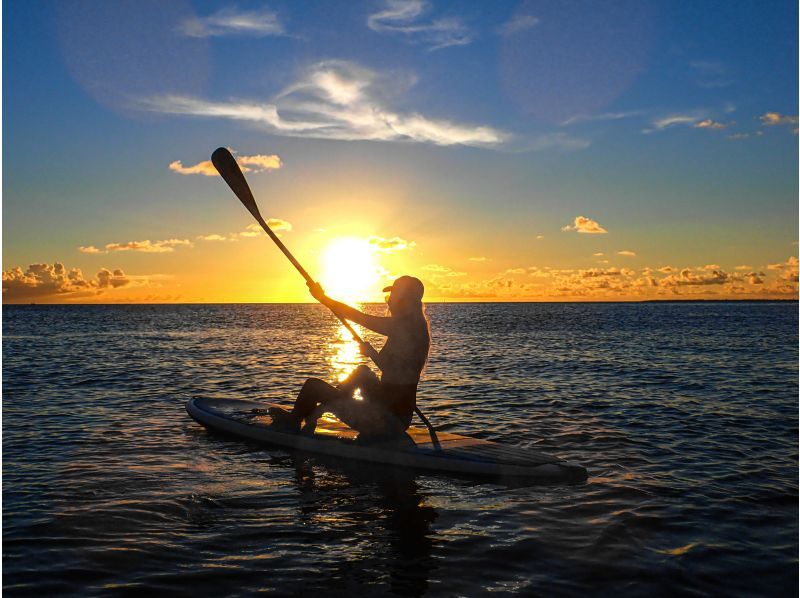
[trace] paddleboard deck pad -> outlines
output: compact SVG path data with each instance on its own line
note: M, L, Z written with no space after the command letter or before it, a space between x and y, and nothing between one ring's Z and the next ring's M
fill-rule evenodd
M338 457L446 473L495 478L585 480L587 476L586 468L525 448L521 448L451 433L438 433L441 451L435 447L426 428L411 426L404 436L389 440L366 440L358 438L359 434L328 413L319 418L314 435L285 433L271 427L272 419L268 414L269 407L283 407L272 403L245 400L210 398L193 398L186 405L187 412L196 421L207 428L275 446Z

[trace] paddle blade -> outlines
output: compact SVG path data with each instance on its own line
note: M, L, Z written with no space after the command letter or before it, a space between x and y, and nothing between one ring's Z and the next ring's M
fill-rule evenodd
M260 213L252 193L238 164L233 156L228 149L224 147L220 147L214 151L211 157L211 161L216 169L234 193L254 217L259 221L263 220Z

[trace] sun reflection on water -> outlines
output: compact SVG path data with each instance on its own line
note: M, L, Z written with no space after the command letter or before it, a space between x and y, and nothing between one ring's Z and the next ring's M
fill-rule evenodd
M334 339L328 343L327 352L332 374L331 378L338 382L342 382L357 366L366 362L366 358L362 355L358 344L353 338L349 331L343 325L339 325L336 330ZM355 396L356 399L361 399L360 391L356 391ZM363 332L356 327L357 332L363 335Z

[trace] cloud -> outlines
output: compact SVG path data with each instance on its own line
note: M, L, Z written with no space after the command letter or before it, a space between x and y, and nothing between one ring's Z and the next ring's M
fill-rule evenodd
M385 238L378 236L370 236L368 242L380 251L388 252L397 251L414 248L417 244L413 241L409 241L396 236L391 238Z
M203 17L195 17L184 20L178 27L178 31L184 35L190 37L201 38L227 36L244 36L259 37L283 35L285 30L276 13L267 9L249 11L240 11L234 7L226 7L209 16Z
M652 122L653 129L647 130L644 132L651 132L661 130L676 125L690 125L695 123L700 120L700 117L693 115L670 115L670 116L659 118Z
M226 241L229 239L223 235L215 234L211 234L207 235L202 235L195 237L199 240L212 242L221 241Z
M218 176L218 172L210 160L203 161L193 166L184 167L181 160L177 160L169 163L169 169L183 175L200 174L207 176Z
M577 231L578 233L599 234L607 233L607 231L594 220L583 216L577 216L574 220L573 224L564 226L561 230L565 232L572 231Z
M718 285L723 284L730 281L730 276L725 272L721 270L715 270L708 274L695 275L689 268L684 268L679 274L666 277L659 282L663 286L685 286Z
M747 265L740 265L735 267L735 270L741 271L746 270L751 270L752 268L751 266Z
M105 246L106 252L129 251L135 251L149 253L162 253L173 252L175 247L182 246L192 247L193 245L191 241L184 239L169 239L152 242L150 240L132 241L124 243L110 243Z
M624 112L605 113L592 115L576 115L569 118L561 123L562 126L567 126L587 122L609 121L620 120L634 116L642 115L642 111L628 111Z
M732 122L727 124L715 121L708 117L705 111L698 110L682 114L673 114L655 119L651 123L651 128L645 129L642 132L647 134L657 132L675 126L691 126L695 128L711 130L722 130L735 123Z
M536 240L542 240L544 239L544 235L537 235L536 238Z
M778 126L785 125L789 126L798 124L798 116L792 116L782 115L777 112L768 112L759 117L763 126Z
M272 104L234 100L217 102L175 95L153 97L139 102L142 108L163 113L223 119L251 123L271 134L293 137L346 140L407 141L445 146L458 145L481 147L496 147L509 140L512 135L488 126L460 124L443 119L433 119L415 112L399 113L388 106L388 96L397 95L399 88L407 88L414 81L393 76L385 76L352 62L332 60L318 63L308 68L300 79L287 87L275 97ZM566 140L552 140L553 144L562 143Z
M603 257L604 255L604 253L602 252L598 252L593 254L593 257Z
M237 156L236 159L242 168L244 172L253 172L257 173L280 169L282 166L282 160L277 154L267 155Z
M517 275L524 274L528 273L526 268L510 268L506 270L505 270L503 274L508 275Z
M502 36L510 36L523 31L531 29L539 23L540 19L532 15L519 14L514 16L504 24L497 28L497 32Z
M728 125L708 119L706 119L696 122L693 126L696 128L703 128L717 130L726 129Z
M430 51L436 50L452 46L459 46L468 44L472 41L474 36L472 32L460 19L454 17L425 21L419 19L430 10L430 4L421 0L387 0L382 11L369 15L367 19L367 24L370 29L379 33L397 34L404 37L410 42L428 45Z
M483 256L477 256L475 257L469 257L468 259L469 261L478 262L483 262L487 261L487 258Z
M282 160L277 154L269 155L236 156L235 158L242 171L246 173L250 172L257 173L280 169L282 166ZM206 176L218 176L218 172L210 160L203 161L193 166L184 167L180 160L176 160L169 164L169 169L184 175L199 174Z
M67 270L62 263L57 262L53 264L31 264L24 272L20 266L2 272L2 288L4 301L16 301L38 299L50 296L81 296L89 294L94 294L108 288L116 288L128 285L131 279L119 268L112 272L104 268L99 271L95 279L85 279L81 270L76 268Z
M627 250L617 251L617 255L623 256L630 257L636 256L636 253L632 251Z
M283 232L291 232L293 228L292 224L289 222L280 218L268 218L266 222L269 227L279 238ZM229 240L235 240L236 237L252 238L266 235L260 224L253 223L253 224L248 225L244 231L237 233L233 233L229 238Z
M82 253L93 254L102 253L101 250L94 246L90 245L91 246L79 246L78 250Z
M112 272L107 269L103 268L97 273L98 285L101 288L105 288L109 287L116 288L128 285L130 281L121 269L116 269Z
M437 264L429 264L422 267L422 270L433 273L431 275L432 278L445 277L457 277L466 276L466 272L455 271L448 267Z
M267 221L267 225L275 232L290 232L294 229L291 223L281 218L268 218ZM249 225L252 227L256 227L260 229L260 225Z

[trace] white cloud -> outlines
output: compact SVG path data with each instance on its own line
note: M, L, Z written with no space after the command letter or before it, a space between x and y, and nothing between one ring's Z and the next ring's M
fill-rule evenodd
M704 119L697 122L693 125L696 128L702 128L716 130L726 129L728 125L723 123L717 122L710 119Z
M632 251L627 250L617 251L617 255L623 256L630 257L636 256L636 253Z
M210 161L203 161L193 166L183 166L182 161L180 160L175 160L169 164L169 169L183 175L200 174L206 176L218 176L218 172Z
M760 118L761 123L765 126L796 125L798 124L798 116L791 116L783 115L777 112L768 112L763 115Z
M379 12L369 15L367 19L367 26L375 32L401 35L409 41L428 45L431 51L453 46L468 45L473 39L473 34L461 19L455 17L424 21L419 19L430 10L430 4L421 0L386 0L385 8Z
M259 37L283 35L285 30L276 13L266 8L260 10L246 11L240 11L234 7L226 7L209 16L203 17L195 17L184 20L178 27L178 31L186 36L200 38L237 35Z
M526 14L519 14L514 16L507 22L498 28L497 31L501 36L510 36L523 31L531 29L539 23L540 19L532 15Z
M577 216L574 220L573 224L564 226L561 230L564 232L573 231L577 231L578 233L599 234L607 233L607 230L600 226L598 222L589 218L582 216Z
M282 163L281 158L275 154L270 155L252 155L252 156L240 155L234 156L243 173L258 173L282 168ZM192 166L183 166L182 161L176 160L169 164L169 169L184 175L199 174L206 176L218 176L218 172L210 160L202 161Z
M569 118L561 123L562 126L567 126L585 122L609 121L620 120L631 117L641 115L642 111L629 111L625 112L619 112L590 115L577 115Z
M324 61L311 66L297 82L289 86L276 96L273 103L262 103L234 100L217 102L175 95L161 96L143 100L140 105L147 109L164 113L223 119L253 123L271 134L295 137L347 140L408 141L446 146L459 145L482 147L495 147L511 139L511 134L488 126L455 123L448 120L430 118L414 112L404 113L397 112L388 107L386 98L398 89L398 77L387 77L351 62L343 61ZM565 144L569 139L545 140L551 145Z
M106 252L129 251L134 251L150 253L164 253L173 252L175 247L182 246L193 246L190 240L183 239L169 239L152 242L150 240L132 241L124 243L110 243L105 245Z

